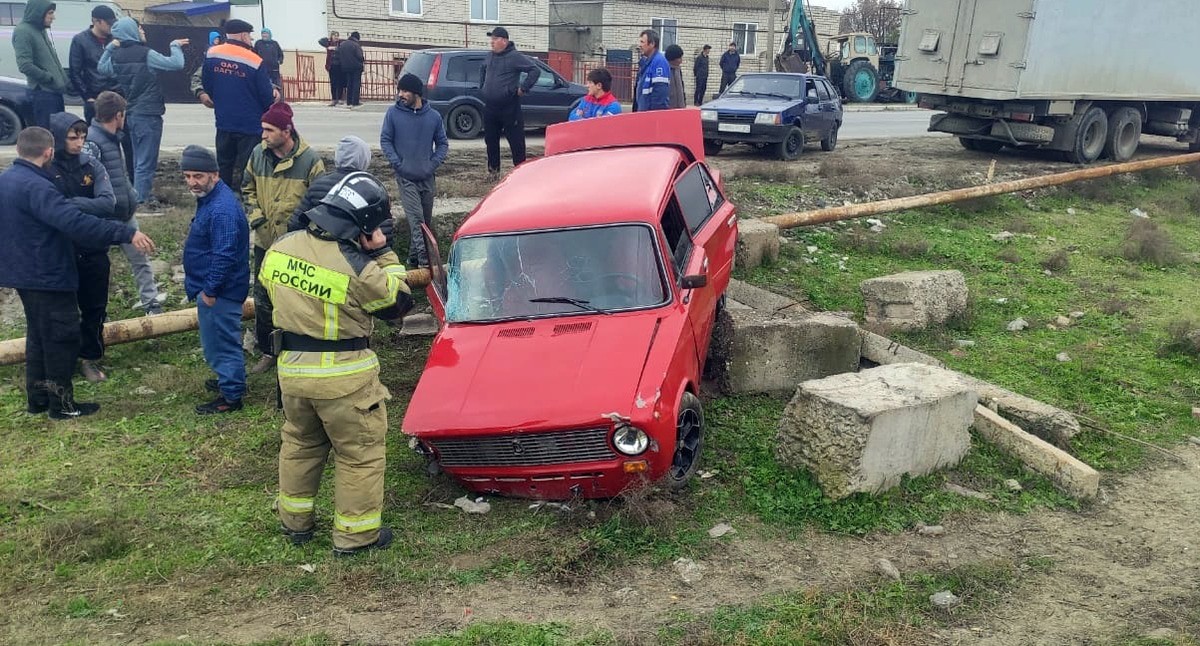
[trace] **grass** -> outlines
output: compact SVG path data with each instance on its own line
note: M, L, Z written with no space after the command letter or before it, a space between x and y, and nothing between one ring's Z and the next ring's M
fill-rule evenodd
M1197 183L1181 173L1169 172L1142 178L1136 176L1079 184L1030 196L1003 196L958 207L946 206L896 215L881 234L869 234L861 221L786 233L798 244L784 245L779 263L743 275L751 282L813 302L821 310L864 312L858 285L864 279L908 270L955 269L963 272L975 301L969 326L897 336L898 340L938 356L951 367L1096 420L1107 428L1161 445L1175 444L1198 432L1189 408L1200 400L1200 378L1195 354L1187 352L1185 322L1195 317L1200 264L1191 261L1163 262L1200 251L1200 220L1192 206L1200 193ZM1100 469L1126 471L1144 464L1145 448L1105 434L1085 433L1074 440L1075 454ZM1132 229L1146 241L1152 229L1154 243L1139 246L1153 251L1124 257L1120 249ZM921 255L894 254L893 247L913 239L927 240L929 248ZM1045 325L1075 310L1086 314L1068 329L1052 330ZM1013 334L1005 325L1020 316L1031 323L1030 330ZM989 234L1023 230L1005 245L992 241ZM954 339L974 339L973 348L955 349ZM1135 206L1151 214L1150 221L1129 215ZM1066 351L1073 361L1059 364L1054 355ZM735 185L735 191L755 192L755 187ZM808 246L819 247L816 255L805 252Z
M316 596L354 601L378 595L417 595L435 588L465 589L490 581L518 588L531 579L581 585L627 565L656 568L682 556L701 559L718 545L705 534L716 522L731 522L745 535L788 541L806 527L849 536L898 531L955 514L1075 507L1047 483L981 440L958 468L910 481L880 496L829 501L806 472L781 465L775 457L777 422L786 402L770 397L730 397L705 402L710 431L703 468L713 473L682 494L646 493L615 501L580 503L570 515L531 511L522 500L494 500L491 514L476 517L425 506L463 495L454 482L425 476L422 462L395 431L389 441L385 520L398 531L394 549L347 562L331 560L328 534L297 550L285 545L271 512L281 416L273 407L273 384L268 376L252 377L245 413L218 419L192 417L190 407L204 398L202 382L208 376L194 332L109 349L110 382L79 385L80 398L103 403L101 415L65 425L25 416L19 369L0 368L0 591L10 621L0 623L0 639L19 643L99 637L112 611L149 624L193 615ZM779 263L743 276L758 284L808 300L825 310L863 311L857 283L866 278L909 269L962 269L974 295L970 313L949 330L908 335L901 340L937 355L958 369L1089 416L1115 430L1166 446L1196 432L1187 407L1200 399L1200 373L1194 353L1159 351L1188 336L1170 326L1194 315L1198 265L1186 262L1170 266L1123 258L1118 251L1135 204L1146 210L1182 255L1200 248L1191 180L1167 175L1146 183L1088 186L1088 192L1108 191L1114 201L1098 203L1070 190L982 201L962 210L946 207L894 217L882 234L869 233L861 222L786 234L800 244L784 245ZM657 637L663 643L873 643L941 621L921 601L933 587L949 586L972 604L985 604L1011 577L992 572L941 572L855 590L789 595L703 616L674 616ZM600 644L622 639L564 624L501 624L475 624L459 634L429 638L428 644ZM423 366L428 342L398 337L382 326L376 333L395 429ZM732 181L736 201L778 207L831 198L817 188L748 177ZM1100 469L1129 470L1145 463L1142 447L1088 432L1075 440L1074 452ZM169 263L178 263L188 213L142 221ZM137 291L120 254L114 262L113 318L130 318ZM946 481L992 494L990 503L947 493ZM332 492L328 476L317 503L321 527L328 527ZM1048 331L1044 324L1078 309L1086 314L1067 330ZM987 236L1008 227L1023 230L1004 248ZM1033 324L1024 334L1008 333L1004 324L1020 315ZM320 635L273 642L283 644L339 643ZM1041 263L1062 253L1068 258L1050 277ZM1002 483L1017 478L1025 488L1014 494ZM961 337L977 341L971 349L953 347ZM1063 350L1075 359L1062 365L1053 356ZM996 257L1008 248L1017 256L1010 263Z

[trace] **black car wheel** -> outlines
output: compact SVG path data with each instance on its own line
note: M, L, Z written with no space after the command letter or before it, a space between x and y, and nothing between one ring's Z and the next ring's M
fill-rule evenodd
M696 396L689 392L685 392L682 398L677 418L677 433L676 444L672 463L666 478L667 486L672 490L680 490L685 487L697 470L704 441L704 416L700 401Z
M724 146L724 142L716 140L704 140L704 147L705 155L710 156L715 156L720 154Z
M482 128L482 119L479 110L470 105L460 105L451 110L447 118L447 128L449 136L456 139L472 139L478 136Z
M12 145L16 143L18 133L23 129L23 125L20 116L8 106L0 104L0 145Z
M805 136L803 130L799 127L793 126L782 141L777 144L777 154L778 158L784 161L791 161L797 159L802 153L805 142Z
M822 138L821 143L822 150L828 152L832 151L836 148L838 140L838 133L841 125L835 123L834 127L830 130L826 136Z

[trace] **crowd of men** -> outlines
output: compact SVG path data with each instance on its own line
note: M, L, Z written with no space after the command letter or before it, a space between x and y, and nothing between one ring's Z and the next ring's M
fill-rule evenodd
M185 296L196 303L202 352L215 377L203 384L216 397L194 408L202 416L242 410L247 372L241 342L241 313L252 288L255 300L254 337L262 358L251 372L277 371L278 401L284 412L276 509L283 533L298 545L314 538L313 503L330 450L335 460L334 553L342 556L389 545L393 535L381 522L388 391L379 379L379 360L369 346L374 319L397 322L411 307L405 267L392 249L394 225L387 189L369 170L371 146L355 136L339 141L331 171L302 137L278 85L279 47L253 43L251 24L231 19L212 38L192 85L198 99L215 112L215 151L191 144L181 154L182 182L197 201L183 250ZM35 88L36 72L27 72L37 97L39 123L18 133L16 161L0 177L0 254L11 268L0 276L0 286L17 289L26 317L26 392L28 413L62 421L98 413L99 404L75 400L72 377L77 367L89 382L108 379L101 367L110 280L109 247L120 244L137 277L144 308L153 315L161 306L146 255L155 252L154 241L139 231L135 211L149 201L156 177L165 105L157 74L182 69L184 39L171 42L169 56L147 47L140 25L100 4L92 12L92 25L72 41L70 83L84 101L84 118L64 111L61 78ZM423 81L408 73L397 80L397 100L385 114L379 145L394 174L410 234L408 268L430 265L421 226L431 226L437 172L450 150L441 116L425 102ZM526 161L521 100L537 80L539 67L515 48L503 26L489 31L492 52L481 73L489 172L500 172L500 136L508 139L514 166ZM637 110L685 106L679 47L660 54L658 34L643 31ZM597 68L588 75L588 94L572 120L620 113L607 70ZM33 0L24 26L52 24L54 3ZM22 56L23 72L29 64L58 66L52 53ZM356 81L347 77L347 103L358 103Z

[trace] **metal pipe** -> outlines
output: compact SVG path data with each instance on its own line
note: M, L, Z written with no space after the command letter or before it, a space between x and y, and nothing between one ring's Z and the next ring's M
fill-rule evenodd
M159 315L109 322L104 326L104 339L106 345L115 345L154 338L198 329L198 314L195 308L165 312ZM18 338L0 342L0 366L21 363L25 358L25 338ZM430 271L423 269L418 269L407 272L406 281L411 289L417 289L428 285L430 280ZM243 319L253 318L255 309L253 299L248 299L243 305Z
M1082 169L1068 172L907 197L765 217L760 220L785 229L816 225L831 222L957 202L1003 194L1062 185L1073 182L1190 163L1200 162L1200 153L1185 154Z

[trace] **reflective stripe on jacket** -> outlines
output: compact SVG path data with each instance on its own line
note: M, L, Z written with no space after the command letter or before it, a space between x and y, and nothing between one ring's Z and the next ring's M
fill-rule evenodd
M251 155L243 178L242 195L255 246L266 250L280 235L286 232L287 223L313 181L325 172L322 158L302 139L297 136L294 148L287 156L276 161L263 144L257 145Z

